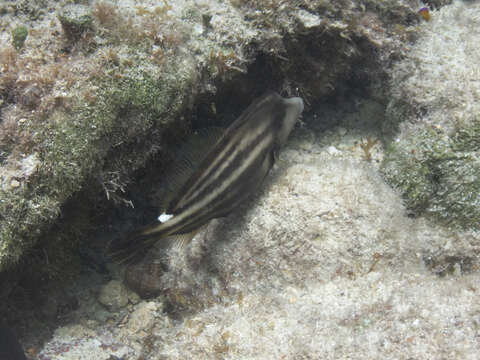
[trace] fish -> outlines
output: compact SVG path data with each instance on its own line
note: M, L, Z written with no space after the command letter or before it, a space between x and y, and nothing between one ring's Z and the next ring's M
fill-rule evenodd
M27 360L24 352L22 347L16 337L10 329L5 325L0 324L0 360Z
M258 189L274 164L280 149L286 142L304 108L303 100L299 97L285 98L274 92L268 92L252 103L222 134L211 149L207 152L197 168L183 184L169 202L164 213L160 215L158 220L111 243L108 250L109 258L118 263L127 262L135 257L137 253L147 251L160 240L171 237L178 246L183 247L212 219L224 217L231 213Z
M418 12L423 19L428 22L431 18L430 12L428 7L422 7Z

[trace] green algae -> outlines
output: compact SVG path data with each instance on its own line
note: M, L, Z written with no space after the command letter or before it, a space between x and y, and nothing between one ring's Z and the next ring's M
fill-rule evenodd
M383 174L389 183L393 185L404 195L407 207L416 215L423 214L430 215L450 225L465 228L480 228L479 222L480 214L480 121L478 118L466 124L462 124L451 134L444 133L441 129L433 128L425 129L405 139L392 143L388 149L382 167Z
M27 27L22 25L23 26L18 26L13 29L12 32L12 43L17 50L19 50L23 47L25 42L28 35L28 31Z
M66 37L71 41L77 41L81 38L83 34L93 29L93 17L88 6L80 5L66 5L62 10L58 17L64 31Z
M154 152L161 148L162 134L183 107L185 96L182 91L189 85L189 74L173 67L166 73L158 77L151 76L138 65L128 74L120 78L113 76L98 81L95 102L89 105L80 97L70 110L58 110L49 118L47 123L39 125L37 137L40 144L38 154L40 164L35 174L21 187L17 189L0 190L0 269L4 269L16 263L25 251L33 247L41 236L46 233L58 219L62 212L62 205L69 199L83 190L86 184L94 183L99 189L105 175L114 171L127 176L144 164ZM78 229L78 233L69 240L65 232L59 231L62 241L56 241L54 233L48 241L60 245L50 257L53 267L56 259L60 261L58 254L69 253L64 249L72 246L71 241L77 242L83 233L88 232L88 225L85 221ZM101 193L95 196L106 196Z

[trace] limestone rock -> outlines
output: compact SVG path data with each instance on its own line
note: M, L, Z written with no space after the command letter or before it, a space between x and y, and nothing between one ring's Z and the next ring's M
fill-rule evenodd
M126 306L128 302L128 291L123 284L123 283L117 280L113 280L108 283L101 289L100 294L98 300L101 304L105 306L111 311L117 311Z

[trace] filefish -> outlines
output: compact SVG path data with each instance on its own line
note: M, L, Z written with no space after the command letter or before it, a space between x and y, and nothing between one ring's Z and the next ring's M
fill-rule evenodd
M286 141L304 107L302 99L298 97L284 98L273 92L268 92L253 102L225 131L207 153L194 172L180 188L157 221L138 230L111 244L108 252L113 260L117 262L129 261L139 253L147 250L158 241L170 237L180 246L188 244L198 231L212 219L227 216L257 190L272 167L280 148Z

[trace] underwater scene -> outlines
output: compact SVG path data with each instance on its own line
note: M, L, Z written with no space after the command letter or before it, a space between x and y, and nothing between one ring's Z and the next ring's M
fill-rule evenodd
M0 9L0 360L145 360L228 359L243 360L360 359L477 359L480 346L480 145L480 1L469 0L3 0Z

